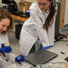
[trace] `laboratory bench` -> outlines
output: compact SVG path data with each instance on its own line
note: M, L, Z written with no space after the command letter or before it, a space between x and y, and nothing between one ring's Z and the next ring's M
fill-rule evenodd
M28 15L20 11L16 11L14 12L10 12L13 19L19 20L21 21L25 21L31 16L29 15Z
M49 61L48 63L52 62L53 63L64 63L64 68L68 68L68 62L66 61L65 60L66 57L68 57L68 40L66 41L60 41L56 42L54 47L49 48L48 51L50 51L58 54L59 55L55 58ZM25 61L25 62L20 63L22 64L17 63L17 62L8 66L7 68L33 68L35 67L31 64ZM36 66L35 68L37 68Z

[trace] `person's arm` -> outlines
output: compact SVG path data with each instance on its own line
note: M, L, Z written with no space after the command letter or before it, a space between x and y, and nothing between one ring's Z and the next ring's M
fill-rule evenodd
M15 62L24 62L25 60L25 59L23 55L19 55L17 56L13 53L6 53L5 56L8 61Z
M30 15L32 19L36 29L38 35L43 46L49 46L49 44L50 46L49 41L46 29L44 29L42 28L43 24L43 20L42 19L44 18L40 19L40 18L38 14L39 14L38 12L38 8L35 6L31 6L30 9ZM43 18L44 17L43 14L40 14Z

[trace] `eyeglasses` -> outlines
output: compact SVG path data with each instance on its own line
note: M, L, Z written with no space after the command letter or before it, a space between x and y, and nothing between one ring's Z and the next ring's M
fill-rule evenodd
M47 5L47 3L39 3L38 1L38 5L42 5L43 6Z

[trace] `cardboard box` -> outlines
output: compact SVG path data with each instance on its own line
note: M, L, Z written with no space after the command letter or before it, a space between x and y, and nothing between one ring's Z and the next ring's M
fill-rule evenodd
M24 1L20 1L19 3L19 7L20 9L18 10L23 11L24 8L25 6L25 8L24 12L25 10L29 10L29 8L32 3L30 2Z

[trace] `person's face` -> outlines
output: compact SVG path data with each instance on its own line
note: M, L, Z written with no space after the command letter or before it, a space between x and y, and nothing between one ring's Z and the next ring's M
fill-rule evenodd
M49 8L50 4L50 1L46 0L37 0L39 7L43 13L45 11Z
M3 19L0 21L0 32L1 34L4 30L5 32L7 28L10 24L10 20L7 18Z

